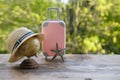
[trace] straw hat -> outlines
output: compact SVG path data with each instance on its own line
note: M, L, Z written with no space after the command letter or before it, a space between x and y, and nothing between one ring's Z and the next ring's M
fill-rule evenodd
M28 29L28 28L23 27L18 29L17 29L10 34L7 40L7 47L8 51L12 54L11 55L9 59L9 62L13 62L17 61L25 56L23 55L20 54L19 56L15 56L19 54L17 51L22 44L29 39L35 36L39 41L43 41L42 40L44 37L44 35L39 33L35 33Z

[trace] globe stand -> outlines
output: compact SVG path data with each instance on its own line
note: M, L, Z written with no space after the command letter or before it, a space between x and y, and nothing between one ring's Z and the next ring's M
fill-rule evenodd
M33 59L26 59L20 64L20 68L23 69L35 69L39 67L39 64Z

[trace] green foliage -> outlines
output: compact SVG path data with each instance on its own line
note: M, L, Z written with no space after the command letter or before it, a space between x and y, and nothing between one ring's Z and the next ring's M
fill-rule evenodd
M17 28L21 27L25 27L24 26L29 28L35 31L36 32L40 32L41 30L41 26L42 22L46 19L46 9L49 7L53 6L54 4L52 0L51 1L47 0L0 0L0 52L2 53L7 52L6 49L6 42L7 38L11 31L12 31ZM52 4L49 4L50 3Z
M69 0L69 2L64 9L65 12L64 17L66 17L65 20L66 23L68 28L67 29L67 39L68 53L93 53L110 54L119 54L120 50L120 37L119 39L120 33L120 1L114 0L115 1L111 0Z
M24 26L29 28L35 31L36 32L40 32L41 30L41 25L44 20L46 20L46 9L49 7L56 7L54 6L61 8L61 19L65 21L66 25L67 33L67 43L66 41L67 47L67 53L76 53L81 54L86 53L90 53L113 54L120 54L120 7L120 0L68 0L70 1L66 4L62 3L61 0L0 0L0 52L6 52L6 40L10 32L17 28ZM52 15L52 17L55 17L55 15Z

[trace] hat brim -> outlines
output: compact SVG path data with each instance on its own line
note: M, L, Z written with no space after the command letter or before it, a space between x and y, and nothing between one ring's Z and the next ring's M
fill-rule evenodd
M11 54L10 59L9 57L9 62L15 62L19 60L24 57L24 55L17 53L18 52L17 51L22 44L27 40L30 38L35 36L36 37L37 37L40 42L44 39L44 35L39 33L35 33L25 38L17 47ZM17 57L16 55L17 54Z

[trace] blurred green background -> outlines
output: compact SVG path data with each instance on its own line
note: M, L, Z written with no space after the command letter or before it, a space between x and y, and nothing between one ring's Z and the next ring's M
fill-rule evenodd
M90 53L95 54L120 54L120 0L0 0L0 53L8 53L6 49L6 41L9 34L15 29L21 27L27 27L31 29L35 32L40 32L42 25L41 27L42 22L46 20L47 19L46 14L47 14L46 9L49 7L56 7L60 8L60 19L65 21L66 25L67 33L67 44L66 42L67 49L67 53L78 54L86 54Z

